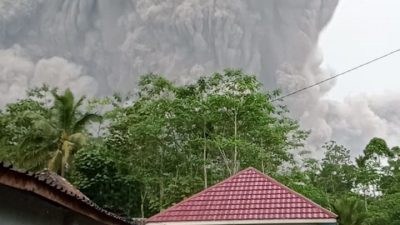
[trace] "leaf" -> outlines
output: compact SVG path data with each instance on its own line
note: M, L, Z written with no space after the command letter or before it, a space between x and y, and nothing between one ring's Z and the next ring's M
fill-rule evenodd
M100 122L102 119L103 118L99 115L91 113L85 113L82 117L77 120L73 126L72 131L73 132L79 132L83 131L86 126L91 122Z

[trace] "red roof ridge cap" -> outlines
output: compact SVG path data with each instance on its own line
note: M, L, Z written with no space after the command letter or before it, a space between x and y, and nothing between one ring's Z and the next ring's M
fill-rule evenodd
M169 212L173 212L176 208L204 194L207 195L207 192L215 188L240 176L245 173L249 172L257 175L262 177L270 182L274 185L279 187L286 191L303 200L307 203L322 211L318 212L326 215L331 218L337 218L338 216L332 212L324 208L306 197L284 185L273 178L252 167L247 168L242 170L205 189L187 198L172 206L171 206L164 210L152 216L145 221L145 223L150 223L154 222L156 223L160 222L160 218L162 218L164 214L168 214Z
M183 200L176 204L171 206L168 208L164 210L163 210L147 219L146 222L151 222L152 219L156 217L161 213L162 213L169 210L168 209L172 207L176 207L187 202L188 201L206 192L211 189L228 181L247 171L251 170L255 170L256 172L260 172L255 169L256 168L250 167L240 171L235 174L234 174L211 186L210 186L203 190Z
M247 170L252 169L259 174L264 176L268 179L269 179L275 184L283 188L293 194L309 202L316 207L322 210L326 213L336 218L339 216L316 203L310 199L299 193L295 191L271 177L252 167L250 167L244 170Z

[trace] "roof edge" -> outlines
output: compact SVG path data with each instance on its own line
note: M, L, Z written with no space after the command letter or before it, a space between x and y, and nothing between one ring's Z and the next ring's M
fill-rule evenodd
M202 194L210 189L211 189L223 183L232 179L236 176L248 170L246 169L238 172L237 173L230 176L229 177L222 180L211 186L206 188L199 192L183 200L176 204L172 205L166 209L161 211L158 213L145 220L146 225L147 224L151 223L152 219L158 216L158 215L167 211L172 207L176 207Z
M130 225L131 223L124 220L123 219L113 215L105 210L100 208L93 202L84 201L80 197L68 192L63 192L62 188L54 184L48 183L44 180L40 180L35 177L35 173L16 169L13 168L11 164L5 164L4 162L0 162L0 184L12 188L29 193L33 194L45 200L54 204L57 204L70 210L99 222L103 222L121 225Z
M168 222L149 222L145 224L147 225L242 225L275 224L316 224L320 225L327 224L336 224L336 219L331 218L329 219L280 219L258 220L232 220L210 221L190 221Z
M313 201L305 196L293 190L275 179L267 175L256 169L252 167L250 167L244 170L249 170L251 169L260 174L264 176L274 182L275 184L280 186L285 189L291 193L296 195L299 197L303 198L315 206L319 208L328 214L335 218L336 218L339 216L329 210L326 209Z
M154 223L158 224L158 225L162 224L171 225L177 225L182 222L160 222L156 219L159 215L169 211L172 208L178 207L180 205L185 203L190 200L195 198L207 191L214 188L219 185L229 181L242 174L248 171L253 171L269 180L275 184L286 190L290 193L295 195L298 197L303 199L314 206L320 209L329 216L332 217L326 219L336 221L337 215L321 206L310 199L295 191L286 186L275 179L271 177L252 167L247 167L249 168L244 169L213 185L187 198L176 204L171 206L164 210L152 216L144 221L148 225ZM207 221L212 225L214 221ZM324 218L320 218L321 220L325 220ZM256 221L261 221L260 219ZM204 223L207 224L209 223Z

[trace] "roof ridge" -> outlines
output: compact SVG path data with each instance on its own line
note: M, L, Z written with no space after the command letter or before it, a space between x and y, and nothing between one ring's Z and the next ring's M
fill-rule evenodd
M284 185L273 178L252 167L249 167L195 194L147 219L146 223L174 222L193 221L239 220L250 219L301 219L306 217L310 219L336 219L337 215L319 205L306 197ZM232 205L232 204L244 206L233 210L239 210L238 214L231 214L235 216L226 217L226 213L233 209L229 207L220 207L223 206ZM271 207L273 202L267 201L272 198L278 200L277 205L283 205L280 207ZM270 187L262 190L254 189L254 184ZM221 192L220 197L216 199L214 193ZM279 190L279 193L275 193L267 194L272 190ZM254 204L262 204L256 207L248 207ZM200 204L193 204L198 201L205 202ZM299 215L303 213L308 213L303 217ZM241 197L236 200L231 197ZM258 203L252 202L254 201L261 201ZM272 215L282 215L275 217ZM259 210L254 212L250 210ZM213 205L216 206L214 211ZM301 206L295 204L301 204Z
M265 174L258 170L253 168L255 171L255 172L259 173L259 174L264 176L274 182L274 184L275 184L285 189L291 193L306 200L313 205L319 208L325 212L336 218L339 216L336 214L326 209L313 201L312 200L297 192L288 187L275 179Z
M237 173L232 175L227 178L226 178L207 188L183 200L178 203L173 205L166 209L152 216L145 221L150 221L151 219L156 217L161 213L167 212L168 211L174 207L174 208L179 206L200 195L208 191L213 188L218 186L230 180L231 180L237 176L251 169L252 169L252 167L248 167L250 168L247 168L238 172Z

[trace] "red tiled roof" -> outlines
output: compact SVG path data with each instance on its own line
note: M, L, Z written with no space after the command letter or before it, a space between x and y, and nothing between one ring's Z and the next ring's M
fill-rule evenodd
M218 221L241 220L270 220L311 219L335 219L337 216L333 213L323 208L310 200L286 187L270 177L253 168L248 168L213 186L175 205L148 219L146 223L171 222L196 221Z

